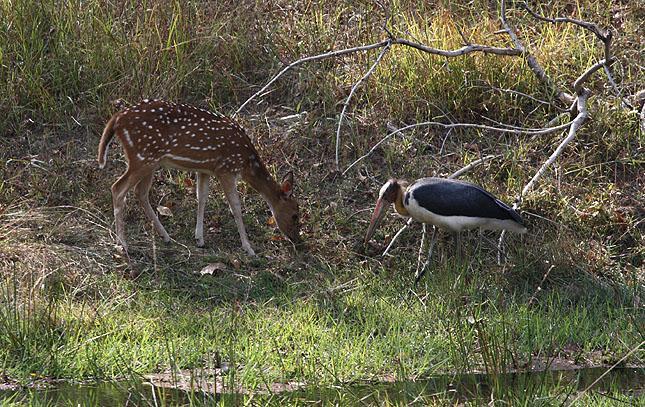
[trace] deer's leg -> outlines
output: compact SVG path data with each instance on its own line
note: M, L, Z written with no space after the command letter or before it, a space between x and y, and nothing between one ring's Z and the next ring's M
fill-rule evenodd
M248 239L242 217L241 204L237 188L237 177L230 175L232 176L220 176L219 179L222 186L235 220L242 243L242 247L249 255L254 256L255 254Z
M123 214L125 207L127 193L131 187L135 184L138 179L133 171L129 169L112 185L111 189L112 193L115 224L116 231L118 242L122 245L123 249L127 251L127 245L125 237Z
M210 178L208 174L197 172L197 182L196 193L198 202L197 213L197 217L195 231L195 235L196 243L199 248L204 246L203 226L205 206L209 191L209 180Z
M149 199L149 191L153 180L154 170L141 177L135 188L135 192L139 200L147 219L152 222L154 227L158 234L162 237L163 241L167 243L171 241L170 237L160 221L157 215L151 206Z

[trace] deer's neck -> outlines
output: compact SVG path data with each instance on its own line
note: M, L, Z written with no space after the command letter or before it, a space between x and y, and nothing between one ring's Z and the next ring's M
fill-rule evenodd
M242 179L247 183L261 195L273 210L280 198L281 194L281 190L280 186L269 173L263 163L258 160L256 161L252 161L250 166L251 167L242 172Z

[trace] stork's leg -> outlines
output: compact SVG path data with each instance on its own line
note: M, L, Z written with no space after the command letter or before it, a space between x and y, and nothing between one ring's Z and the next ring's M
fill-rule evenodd
M427 258L422 268L417 273L415 277L415 286L416 286L425 273L427 266L428 266L432 256L434 247L438 238L437 229L434 225L433 228L433 232L429 247ZM425 229L425 223L424 226Z
M470 257L470 261L467 269L471 269L472 266L476 259L478 258L483 238L483 231L480 227L478 230L478 237L477 244L473 253Z
M461 264L462 260L462 251L461 236L461 232L456 232L454 236L455 237L456 253L456 258L459 264Z
M424 222L422 225L422 234L421 241L418 252L417 265L416 271L415 272L415 276L419 276L419 271L420 269L422 256L425 244L427 230L427 226Z

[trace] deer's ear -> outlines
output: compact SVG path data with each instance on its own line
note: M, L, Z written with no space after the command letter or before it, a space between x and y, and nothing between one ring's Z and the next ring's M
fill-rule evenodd
M281 190L283 194L287 197L291 197L293 193L294 180L293 173L294 172L289 171L284 177L281 184Z

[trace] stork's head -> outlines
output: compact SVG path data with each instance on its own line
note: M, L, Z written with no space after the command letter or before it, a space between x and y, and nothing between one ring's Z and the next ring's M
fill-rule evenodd
M364 242L367 243L373 235L382 219L387 212L387 208L398 200L402 199L403 191L407 184L405 181L394 179L389 179L381 188L379 192L379 198L378 198Z

